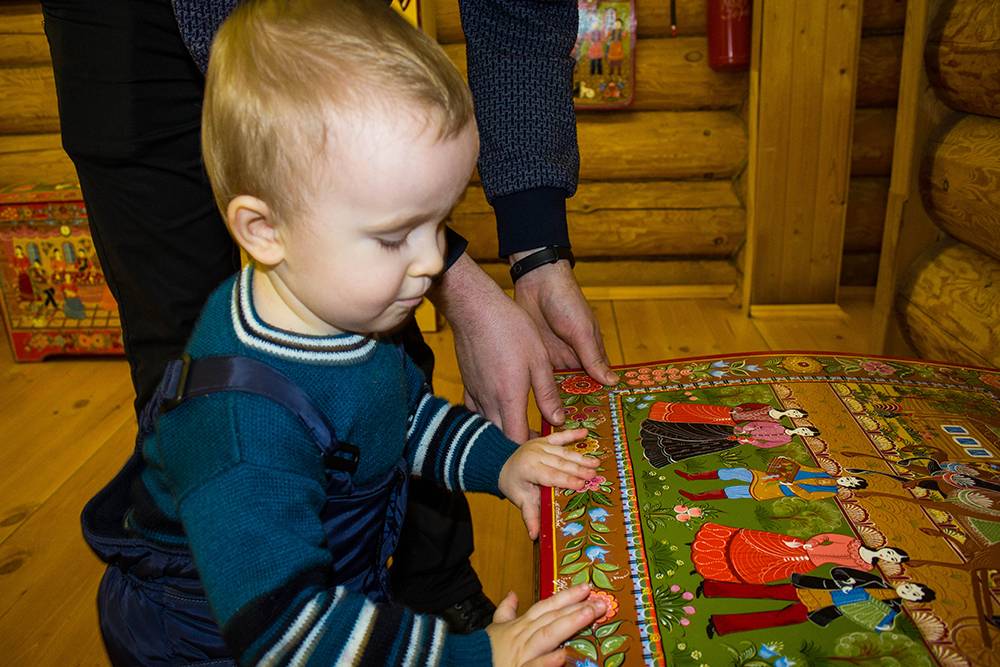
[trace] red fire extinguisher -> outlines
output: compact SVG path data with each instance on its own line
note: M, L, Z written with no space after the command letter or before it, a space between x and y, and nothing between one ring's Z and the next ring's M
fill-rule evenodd
M707 29L709 60L710 67L717 71L730 71L747 69L750 61L751 43L751 0L707 0Z

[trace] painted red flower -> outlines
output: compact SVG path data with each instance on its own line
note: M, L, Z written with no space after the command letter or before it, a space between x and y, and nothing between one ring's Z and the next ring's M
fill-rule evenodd
M567 378L561 382L560 387L566 393L579 395L590 394L603 389L603 385L586 375L578 375Z
M593 626L596 627L612 619L618 612L619 608L619 604L616 598L610 593L598 590L592 590L588 597L588 601L601 600L605 603L606 613L594 622Z
M860 366L866 371L870 373L876 373L882 375L891 375L896 372L894 368L885 362L874 360L861 362Z

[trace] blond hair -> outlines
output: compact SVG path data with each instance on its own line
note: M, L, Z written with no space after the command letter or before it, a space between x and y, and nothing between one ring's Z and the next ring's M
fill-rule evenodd
M411 26L379 0L251 0L241 3L219 29L211 49L203 108L202 141L204 160L217 203L224 217L229 201L243 193L259 197L270 206L279 220L299 213L317 187L317 163L326 158L330 119L361 115L374 104L383 104L386 112L400 101L409 102L437 124L440 140L460 134L474 116L469 88L436 42Z

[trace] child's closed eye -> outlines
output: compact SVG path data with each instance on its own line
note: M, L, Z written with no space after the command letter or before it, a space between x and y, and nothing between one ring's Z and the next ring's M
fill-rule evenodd
M391 239L377 238L379 245L384 249L390 251L398 251L406 241L406 237L398 239Z

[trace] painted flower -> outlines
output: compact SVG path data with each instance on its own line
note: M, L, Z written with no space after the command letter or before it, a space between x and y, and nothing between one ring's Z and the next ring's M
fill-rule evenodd
M876 373L882 375L892 375L896 372L894 368L888 364L884 362L876 360L868 360L870 361L865 361L860 364L861 368L870 373Z
M695 650L690 653L692 659L696 660L700 659L702 655L700 651L696 650Z
M710 367L717 368L725 368L729 367L727 362L722 360L718 360L718 361L712 363Z
M785 656L781 656L774 663L775 667L793 667L797 664L794 660L790 659Z
M694 594L690 591L686 591L682 594L682 598L687 601L689 601L693 599L694 598Z
M581 454L587 454L596 452L599 448L599 444L597 439L590 437L572 444L569 449Z
M680 504L673 506L673 511L676 513L684 513L688 511L688 510L687 506Z
M689 615L693 615L696 611L695 607L694 607L690 605L687 605L683 607L682 608L685 614Z
M560 387L565 393L578 395L589 394L596 392L602 389L603 385L586 375L577 375L565 379L561 382Z
M670 590L673 594L681 590L680 586L676 584L672 584L674 585L671 585Z
M577 522L572 522L562 527L562 532L564 536L570 536L578 534L584 529L583 525Z
M593 661L588 658L583 660L578 660L574 662L575 667L599 667L599 665Z
M691 516L687 513L679 513L674 517L680 522L685 523L691 519Z
M605 483L607 481L605 477L599 475L592 478L585 483L583 491L595 491L599 489L600 485Z
M744 365L744 370L748 371L749 372L758 372L761 368L757 365L753 364L749 364L745 366Z
M679 622L681 626L686 626L690 624L690 620L686 617L682 617Z
M604 523L609 514L607 510L601 507L597 507L590 509L587 513L591 520L598 523Z
M597 590L592 590L588 597L588 601L601 600L605 603L605 614L594 622L593 626L596 627L605 623L614 617L618 612L619 608L619 604L616 598L609 592Z
M780 645L774 644L762 644L758 649L758 656L765 659L770 659L778 656L782 648Z
M810 374L817 373L823 370L823 366L816 360L810 357L802 356L789 356L784 359L782 366L790 372L798 374Z
M593 545L584 549L584 555L592 562L598 561L605 562L605 558L609 551L599 546Z
M702 508L695 507L691 507L688 511L689 515L694 518L698 518L702 516L703 512Z

